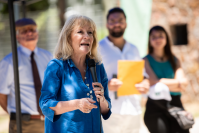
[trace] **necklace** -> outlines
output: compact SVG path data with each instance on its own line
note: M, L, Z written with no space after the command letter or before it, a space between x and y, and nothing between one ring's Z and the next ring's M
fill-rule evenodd
M164 57L161 57L160 60L163 61L164 61Z
M153 55L153 57L158 59L158 60L163 62L164 60L164 56L160 57Z

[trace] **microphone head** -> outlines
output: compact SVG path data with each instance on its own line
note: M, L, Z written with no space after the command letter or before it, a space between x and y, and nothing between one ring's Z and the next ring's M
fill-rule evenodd
M90 59L88 62L88 64L89 68L94 67L95 67L96 63L95 63L94 59Z

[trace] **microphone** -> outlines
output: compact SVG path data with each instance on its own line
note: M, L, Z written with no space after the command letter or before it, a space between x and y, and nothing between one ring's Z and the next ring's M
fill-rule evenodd
M88 62L88 64L91 74L92 74L93 82L98 82L96 72L96 64L94 60L92 59L91 58ZM97 87L99 86L94 86Z
M118 99L117 92L117 91L114 92L115 95L115 99ZM115 74L113 74L113 78L117 78L117 75Z
M93 80L93 82L98 82L97 78L96 69L96 64L94 60L95 59L90 59L88 62L88 66L90 70ZM101 121L101 115L100 102L100 98L98 103L99 103L100 120L100 133L101 133L102 122ZM100 86L94 85L94 87L98 87Z

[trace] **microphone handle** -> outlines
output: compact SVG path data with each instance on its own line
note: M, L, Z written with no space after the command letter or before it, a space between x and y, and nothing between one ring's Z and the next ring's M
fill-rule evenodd
M115 93L115 99L118 99L117 92L118 91L113 92Z
M98 82L96 72L96 67L91 67L90 70L92 75L93 81L94 82ZM98 85L94 85L94 87L100 87Z
M118 99L117 92L117 91L114 92L115 95L115 99ZM117 75L115 74L113 74L113 78L117 78Z
M93 79L93 82L98 82L97 77L96 70L96 66L92 67L90 67L90 71ZM101 113L100 100L99 98L99 103L98 101L100 115L99 118L100 116L100 133L102 132L101 129L102 131L101 127L102 128ZM94 87L100 87L98 85L94 85Z

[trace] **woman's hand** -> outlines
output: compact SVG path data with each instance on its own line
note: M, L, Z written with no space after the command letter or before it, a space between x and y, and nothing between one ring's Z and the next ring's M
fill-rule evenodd
M100 83L96 82L92 83L92 85L94 89L93 90L96 96L98 102L100 98L101 113L103 114L107 114L109 110L108 103L104 96L104 89L102 85L100 84L102 83Z
M89 98L83 98L79 100L78 105L78 109L84 113L90 113L93 108L97 108L97 106L93 104L97 101L95 101Z
M92 85L94 89L93 90L95 94L95 95L97 98L98 103L100 98L100 103L105 101L104 93L104 89L101 83L95 82L93 82Z

